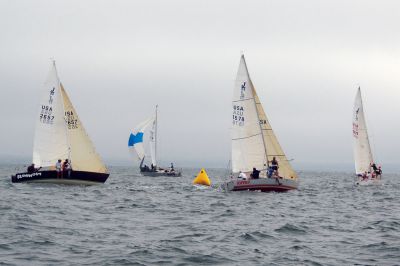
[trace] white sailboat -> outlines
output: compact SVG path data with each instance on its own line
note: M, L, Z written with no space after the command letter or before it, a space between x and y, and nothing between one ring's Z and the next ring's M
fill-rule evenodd
M224 188L231 191L246 190L275 191L281 192L298 188L298 180L297 175L287 159L267 118L254 86L250 78L244 56L242 54L233 91L232 110L232 174L229 180L224 184ZM252 174L255 167L256 171Z
M352 131L353 135L353 147L355 166L355 170L357 177L356 184L364 185L378 182L381 178L381 168L376 166L374 161L369 139L363 105L361 93L361 89L359 87L355 99L353 111L353 121L352 125L353 129Z
M158 166L157 161L157 130L158 106L156 106L155 114L149 118L138 125L133 131L130 135L128 142L128 147L135 157L137 157L140 162L140 171L142 175L149 176L181 176L181 172L175 169L172 162L170 168L162 168ZM144 164L146 156L145 148L144 143L148 143L149 148L150 152L151 163L150 167ZM148 138L144 138L147 136L146 129L151 126L148 132Z
M48 78L44 85L41 98L39 112L36 117L36 126L34 138L33 157L33 163L26 173L18 173L12 176L12 182L40 182L53 183L76 184L85 184L104 183L107 179L109 175L106 167L97 153L89 137L86 132L80 119L59 79L55 63L53 60ZM58 160L64 161L68 160L70 168L57 172L56 165Z

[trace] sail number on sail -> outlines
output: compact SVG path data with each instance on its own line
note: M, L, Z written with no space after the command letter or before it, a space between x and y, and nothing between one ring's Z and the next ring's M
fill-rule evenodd
M353 136L356 138L358 138L358 124L354 123L353 124Z
M73 112L71 111L66 111L65 114L66 121L68 126L68 129L77 129L78 127L78 119L76 118L75 117Z
M52 116L53 109L51 105L53 104L53 97L55 93L55 88L53 87L51 91L50 89L49 99L48 101L49 105L42 105L42 108L39 116L40 122L47 124L53 124L54 116L53 114Z
M244 108L243 106L235 105L233 107L233 125L244 126Z

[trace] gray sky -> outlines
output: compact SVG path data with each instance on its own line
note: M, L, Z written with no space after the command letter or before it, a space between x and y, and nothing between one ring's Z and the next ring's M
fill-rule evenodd
M225 166L230 158L230 133L232 88L240 58L240 52L244 51L251 76L269 119L288 157L295 159L295 166L310 163L353 163L351 125L353 101L359 84L362 89L373 146L378 162L398 164L400 120L400 66L400 1L283 1L234 1L230 0L210 1L39 1L0 0L0 115L1 121L0 156L31 156L34 130L34 117L38 108L39 92L48 72L50 59L55 57L60 77L78 113L101 156L107 160L128 161L127 140L131 129L153 113L155 104L159 104L159 144L161 160L197 166L210 165Z

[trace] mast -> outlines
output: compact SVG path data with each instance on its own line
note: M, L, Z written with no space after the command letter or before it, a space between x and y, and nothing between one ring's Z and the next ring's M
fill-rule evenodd
M155 120L155 133L154 131L155 137L155 160L157 163L157 125L158 119L157 121L158 117L157 119L158 113L158 105L156 105Z
M253 102L255 106L258 122L258 123L260 130L262 138L265 155L266 165L267 169L269 166L268 157L267 153L266 144L264 137L263 130L260 123L260 119L257 106L257 102L256 104L254 93L253 94ZM253 91L255 92L255 89L251 79L249 73L246 62L244 56L244 54L242 54L243 59L248 77ZM261 103L262 102L258 103L261 104Z
M55 70L57 81L58 89L60 92L60 100L62 101L63 111L64 123L66 134L68 150L68 160L72 166L71 159L71 146L68 131L67 123L65 117L65 107L64 100L63 96L61 92L61 83L59 78L58 73L56 66L55 60L53 59L52 58L53 66Z

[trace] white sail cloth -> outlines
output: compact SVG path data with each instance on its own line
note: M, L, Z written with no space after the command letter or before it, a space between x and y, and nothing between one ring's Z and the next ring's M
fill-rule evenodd
M64 160L69 158L73 170L102 173L106 173L107 170L99 155L96 153L95 149L82 124L66 92L62 86L58 77L55 63L53 62L49 76L45 84L42 99L40 103L40 110L36 122L33 153L33 163L38 167L51 167L55 165L58 159Z
M361 94L361 90L359 87L354 101L353 116L353 148L355 164L355 168L356 174L362 174L366 172L370 171L370 165L373 161L373 158L369 140L363 106Z
M269 123L249 75L244 56L242 54L233 93L232 108L232 173L247 172L251 172L254 167L259 170L266 170L269 161L275 156L279 164L279 175L285 178L297 178L296 174L290 165ZM265 176L265 171L262 171L260 175Z
M36 127L34 136L33 155L33 163L38 167L45 167L54 166L58 159L62 159L69 158L69 147L65 122L64 115L63 101L60 88L60 82L57 73L55 63L52 64L47 80L44 85L42 92L42 97L40 102L39 113L35 118L36 122Z
M145 151L143 137L144 139L144 133L147 128L151 125L152 125L152 129L150 130L150 142L154 143L151 148L151 153L155 155L153 156L152 154L152 162L154 166L156 165L155 154L155 141L154 131L155 123L155 115L140 123L133 131L130 135L128 143L129 150L134 154L136 155L139 160L141 160L146 156ZM153 140L152 142L151 140L152 138Z

